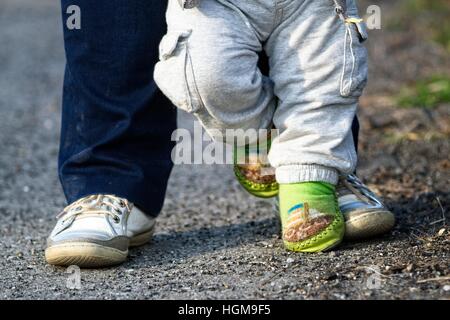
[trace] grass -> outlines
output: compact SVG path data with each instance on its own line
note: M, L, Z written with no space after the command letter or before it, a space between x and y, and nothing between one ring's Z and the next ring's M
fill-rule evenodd
M415 84L413 86L402 89L398 98L398 104L403 107L434 108L440 104L446 103L450 103L450 76L437 75L426 79L420 80Z
M440 46L450 54L450 0L398 0L394 6L392 13L386 21L388 30L409 31L415 33L418 37L424 41L432 41ZM446 103L450 103L450 73L443 72L447 75L437 75L423 79L419 79L416 83L402 89L396 98L397 103L403 107L415 107L432 109L441 104Z

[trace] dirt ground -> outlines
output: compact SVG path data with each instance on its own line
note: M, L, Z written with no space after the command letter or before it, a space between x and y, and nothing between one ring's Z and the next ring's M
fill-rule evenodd
M432 108L400 108L394 97L401 88L421 77L436 73L450 73L450 55L442 48L411 31L374 30L370 32L371 79L360 108L361 127L359 174L384 200L397 217L397 225L390 234L365 242L346 242L333 252L310 255L293 254L284 250L279 235L279 227L271 202L250 198L238 185L229 166L176 166L171 178L166 201L154 239L151 244L131 251L129 261L117 268L81 271L81 290L68 289L66 269L46 265L43 256L46 238L55 223L55 216L65 204L56 171L60 109L60 97L64 60L58 0L0 0L0 182L0 298L9 299L172 299L229 298L248 299L450 299L449 259L450 255L449 211L450 207L450 105L444 103ZM389 10L390 1L373 1L382 7L386 19L395 14ZM193 119L181 114L179 126L190 127ZM363 11L368 2L361 2Z

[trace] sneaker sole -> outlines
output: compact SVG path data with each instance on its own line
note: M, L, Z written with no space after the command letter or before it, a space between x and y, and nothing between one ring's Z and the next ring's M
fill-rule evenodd
M136 247L141 246L147 243L151 240L152 237L154 232L154 228L151 229L151 230L140 234L135 236L131 238L130 242L129 247Z
M85 268L92 268L105 267L119 264L125 261L128 254L128 250L124 251L109 247L87 242L73 242L65 244L53 245L45 250L45 256L48 263L52 265L64 266L75 265Z
M63 266L77 265L82 268L97 268L117 265L124 262L127 258L128 254L128 250L123 251L118 249L89 242L80 242L74 242L58 244L48 247L45 251L45 257L47 262L52 265ZM130 239L129 247L135 247L143 245L150 241L153 234L153 230L137 235Z

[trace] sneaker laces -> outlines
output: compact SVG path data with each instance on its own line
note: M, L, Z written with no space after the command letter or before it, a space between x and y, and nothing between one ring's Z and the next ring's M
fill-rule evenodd
M353 174L349 174L341 179L342 185L359 199L364 202L368 202L377 207L384 207L383 203L379 200L376 196L357 176Z
M57 219L64 218L65 221L72 218L75 218L81 215L101 215L110 216L114 222L118 223L123 210L126 209L129 213L132 209L132 205L125 199L121 198L111 195L93 195L82 198L66 207L61 213L57 215Z

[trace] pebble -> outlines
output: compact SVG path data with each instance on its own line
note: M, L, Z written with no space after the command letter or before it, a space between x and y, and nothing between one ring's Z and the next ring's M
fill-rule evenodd
M296 261L292 258L287 258L286 263L290 264Z

